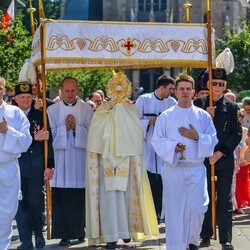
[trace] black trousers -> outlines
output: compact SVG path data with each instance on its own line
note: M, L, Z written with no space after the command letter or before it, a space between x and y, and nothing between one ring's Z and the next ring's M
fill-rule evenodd
M30 243L32 240L32 232L34 229L35 236L42 236L43 217L42 219L44 208L44 180L43 176L35 177L21 177L21 189L23 198L19 201L19 205L16 217L17 226L19 234L20 240L21 242Z
M156 214L158 218L160 218L162 209L162 202L163 190L162 179L160 174L155 174L148 171L147 172L151 188L153 198L156 211Z
M225 175L225 171L215 172L218 179L215 183L216 191L216 221L218 226L219 232L219 239L220 243L231 242L232 240L232 215L233 211L232 202L231 192L232 180L233 176L229 175ZM211 238L213 234L212 223L212 213L211 190L211 169L207 169L208 189L210 200L207 212L205 213L205 217L203 222L201 234L200 233L201 238Z
M85 235L84 226L85 228L85 188L52 188L52 238L67 239L77 239Z

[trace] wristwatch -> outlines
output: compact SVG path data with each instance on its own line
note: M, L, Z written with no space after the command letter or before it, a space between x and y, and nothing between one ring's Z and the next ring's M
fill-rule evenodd
M198 142L199 138L199 134L198 137L193 140L196 142Z

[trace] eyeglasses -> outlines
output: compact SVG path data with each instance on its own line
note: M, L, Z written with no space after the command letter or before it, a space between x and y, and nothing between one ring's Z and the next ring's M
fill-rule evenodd
M93 102L97 102L98 103L103 101L101 100L96 100Z
M219 87L224 87L225 83L223 82L213 82L212 85L215 86L219 85Z

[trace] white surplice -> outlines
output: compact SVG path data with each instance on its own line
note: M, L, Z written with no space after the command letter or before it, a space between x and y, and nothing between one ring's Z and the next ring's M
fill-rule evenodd
M51 181L51 186L58 188L85 188L85 173L86 151L88 129L93 113L91 107L87 104L80 101L77 101L75 105L65 105L63 101L49 106L47 111L50 125L53 137L53 144L55 163L55 167L53 179ZM75 117L76 123L76 128L74 132L72 129L66 132L66 118L70 113Z
M16 213L18 206L18 195L20 188L20 179L19 168L17 158L21 157L21 153L26 152L30 145L32 141L29 131L30 124L27 118L24 114L18 107L6 104L4 101L0 108L0 121L3 121L3 116L5 116L8 122L8 129L6 133L0 133L0 250L8 250L11 241L12 231L12 221Z
M160 174L164 163L162 159L159 156L155 159L156 154L151 144L151 140L153 135L154 129L154 125L150 125L148 128L148 124L151 117L150 116L146 116L143 114L157 114L162 113L162 112L176 104L176 100L175 99L171 97L160 99L156 97L155 93L152 93L148 94L140 95L135 104L137 107L139 113L139 117L141 121L144 131L144 158L147 171Z
M156 123L153 137L152 138L152 144L156 152L164 161L164 166L161 173L163 181L164 203L166 227L166 245L168 250L186 250L189 244L199 245L199 237L205 212L206 212L209 200L207 190L206 169L203 163L204 158L212 155L214 148L218 141L216 135L216 131L210 116L207 112L193 105L189 108L181 108L177 104L161 114ZM199 135L198 142L184 137L178 132L178 128L182 126L189 128L189 124L193 125ZM178 142L186 144L186 148L183 154L186 160L180 160L181 153L175 153L175 148Z

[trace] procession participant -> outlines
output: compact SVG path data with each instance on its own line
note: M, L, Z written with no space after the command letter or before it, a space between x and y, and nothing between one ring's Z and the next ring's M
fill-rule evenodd
M250 97L245 97L242 102L243 110L244 117L243 120L243 126L247 128L247 130L250 126Z
M32 106L33 104L36 109L44 108L43 107L43 100L38 98L38 87L41 91L42 86L42 82L39 78L39 84L37 84L37 79L35 79L33 84L32 85L32 91L33 99ZM47 107L55 103L54 101L48 98L46 98Z
M174 80L169 76L164 74L157 79L156 85L156 89L153 93L141 95L137 100L135 104L139 112L139 117L141 121L144 131L144 158L152 192L158 220L160 220L161 216L162 204L162 187L161 170L164 164L162 159L158 156L156 154L151 144L151 140L154 130L154 125L156 121L158 115L162 112L176 104L176 100L169 95L173 93Z
M226 88L226 72L223 68L212 69L212 77L213 81L212 86L213 98L214 106L210 107L209 104L209 95L195 99L193 104L207 111L211 117L214 117L214 123L219 141L215 148L213 155L206 159L204 163L207 169L208 189L211 202L211 164L215 164L215 174L217 177L215 184L217 196L216 207L216 219L218 224L219 234L219 239L223 250L231 250L235 248L231 245L232 237L232 213L233 211L231 195L231 190L234 167L234 151L241 139L242 131L240 123L237 117L238 105L223 96L223 92ZM210 201L208 209L205 215L201 235L202 240L200 244L202 246L210 246L210 239L213 235L212 220L212 205ZM209 83L208 70L204 73L203 82L207 82L209 88Z
M176 81L175 90L175 94L178 99L178 104L165 111L160 115L156 122L154 133L152 139L153 148L164 161L164 166L162 170L165 215L166 221L166 246L168 250L186 250L189 246L189 250L194 250L198 249L199 241L199 234L201 230L203 219L209 202L207 190L206 169L203 163L204 158L213 154L214 147L218 141L216 137L216 132L211 118L208 113L199 108L195 107L192 103L192 98L194 94L194 81L192 77L185 75L181 75Z
M85 172L86 150L88 129L93 113L92 108L87 104L76 99L79 88L76 80L71 77L67 77L62 81L61 89L63 100L48 107L48 113L49 121L53 137L53 146L55 158L55 165L54 176L51 181L52 193L52 238L58 238L62 239L59 244L61 246L66 246L70 244L70 239L78 239L83 242L85 235L84 231L85 219Z
M196 96L196 98L207 95L209 94L209 90L207 86L207 84L202 81L202 77L204 73L205 70L203 70L199 75L197 79L196 90L195 98Z
M27 152L21 154L21 156L18 161L20 166L22 199L19 203L16 219L20 240L23 243L16 249L33 249L32 237L32 233L34 230L36 248L43 248L45 245L45 241L42 233L43 221L43 213L45 205L44 196L44 180L52 178L53 174L54 161L53 156L52 141L49 137L49 131L43 131L43 113L32 106L32 84L29 82L23 82L16 84L15 89L15 100L18 106L24 113L27 117L30 123L30 133L32 136L32 143L27 151ZM44 140L49 140L48 162L48 168L45 170L44 145Z
M96 244L102 241L107 243L106 248L113 249L117 247L117 240L122 239L127 244L131 239L140 240L144 239L144 234L150 235L159 233L155 211L151 192L143 160L143 129L138 114L137 107L127 100L131 92L131 84L125 75L120 72L109 80L107 88L107 95L111 100L102 104L95 112L89 128L87 151L86 182L86 236L90 245ZM116 86L123 87L119 91L115 92Z
M20 188L20 179L19 168L17 158L20 157L21 153L26 151L32 142L32 137L30 136L29 129L30 125L28 120L22 111L18 108L14 106L6 104L3 100L3 96L5 92L5 79L0 76L0 198L0 249L7 250L10 244L12 235L12 223L18 207L18 198L21 199Z

